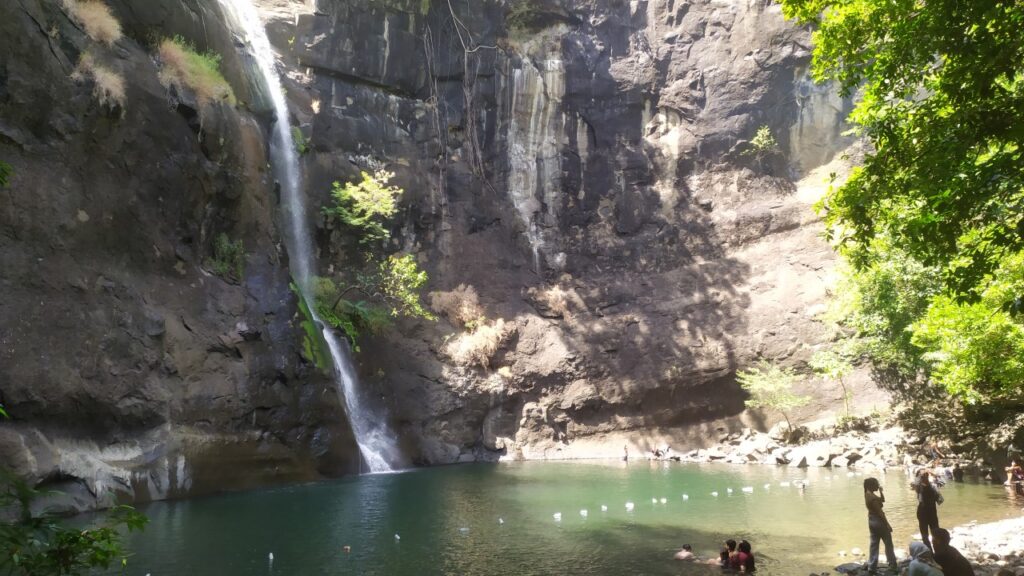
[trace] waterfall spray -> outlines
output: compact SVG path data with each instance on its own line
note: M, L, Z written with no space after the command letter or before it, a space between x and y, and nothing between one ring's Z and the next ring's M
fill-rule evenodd
M299 164L292 137L286 98L275 64L275 57L261 20L250 0L219 0L227 15L244 35L273 105L276 120L274 124L270 147L271 161L274 172L281 184L284 215L285 239L289 251L291 271L302 297L307 301L312 318L322 329L322 333L331 353L338 390L362 456L371 472L387 472L401 467L402 459L385 419L382 414L372 414L361 397L355 372L347 347L330 328L326 327L316 313L311 288L315 263L312 239L308 224Z

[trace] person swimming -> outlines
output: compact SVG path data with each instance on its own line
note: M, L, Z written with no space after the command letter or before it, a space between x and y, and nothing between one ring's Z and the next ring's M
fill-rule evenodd
M675 554L674 558L675 560L690 561L696 561L696 556L692 553L692 548L690 544L684 544L681 550Z
M751 544L747 540L742 540L738 545L738 551L736 555L736 560L735 564L739 571L745 573L751 573L756 571L755 559L752 550Z

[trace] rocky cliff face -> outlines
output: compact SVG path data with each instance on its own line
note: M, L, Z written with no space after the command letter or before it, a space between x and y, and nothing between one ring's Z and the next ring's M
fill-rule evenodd
M798 365L829 338L818 320L833 262L811 207L829 170L814 172L849 144L839 133L847 104L806 78L809 34L784 23L777 5L765 1L677 0L430 0L258 0L280 53L294 113L311 146L303 158L311 206L327 203L330 183L384 165L406 191L392 246L415 254L431 275L431 291L474 295L486 326L497 327L482 361L465 360L472 330L448 320L403 323L363 344L359 360L364 385L384 400L406 450L419 463L606 455L659 443L697 446L716 428L768 422L745 412L734 372L762 357ZM295 306L277 226L277 203L265 156L266 113L246 71L246 59L213 3L190 0L111 0L128 36L107 48L90 40L57 0L20 0L0 6L0 157L16 169L11 188L0 190L0 400L16 418L0 426L0 454L20 470L73 486L86 479L85 501L112 484L143 498L341 473L358 465L332 383L301 359ZM176 34L219 52L242 106L204 105L162 87L146 39ZM128 96L120 107L98 104L89 82L72 79L77 60L88 50L125 75ZM245 243L245 279L232 283L209 273L213 239L222 232ZM350 258L337 231L320 224L321 268L343 271ZM836 387L814 382L818 400L804 416L828 413L841 398ZM778 146L758 151L748 142L762 125L771 129Z
M201 29L230 49L232 39L209 5L167 2L152 10L149 2L121 2L119 13L128 35L109 46L90 38L60 1L21 0L0 5L0 157L14 168L11 184L0 192L0 401L13 418L0 425L0 462L64 490L78 507L108 504L115 498L158 498L275 481L295 481L348 471L352 461L352 440L331 383L300 361L295 303L275 221L276 205L260 121L250 113L222 104L199 105L191 95L170 93L158 80L158 64L150 48L132 39L183 34L204 46ZM214 237L222 233L245 244L244 281L227 280L211 273ZM104 102L96 96L98 79L75 72L85 53L123 81L124 97ZM136 22L132 14L145 14L157 23ZM241 81L238 95L253 103ZM241 80L242 68L227 66Z
M829 338L819 321L833 261L812 208L829 173L813 173L851 143L840 134L848 103L808 80L809 34L784 22L779 7L769 2L677 1L356 2L321 0L309 14L296 4L278 3L268 14L296 71L292 92L314 151L306 158L312 196L324 203L328 183L381 163L396 171L406 192L402 221L395 231L395 247L414 252L431 273L433 290L475 292L487 320L503 319L505 337L486 365L466 365L452 349L467 332L449 321L408 323L366 346L361 358L366 383L387 400L408 448L423 463L500 458L546 458L621 454L623 443L642 448L657 442L700 444L711 428L736 426L744 403L734 372L762 357L798 365ZM829 412L841 396L835 385L815 381L816 404L802 416ZM771 129L778 147L760 152L748 142L763 125ZM330 251L331 230L323 230L324 258L343 268L345 256ZM868 403L878 400L863 389L858 395Z

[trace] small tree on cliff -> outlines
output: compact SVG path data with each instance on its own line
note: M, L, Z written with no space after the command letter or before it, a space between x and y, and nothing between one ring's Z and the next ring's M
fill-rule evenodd
M398 210L398 200L403 193L402 189L389 183L394 173L380 170L372 174L363 171L360 182L334 183L332 191L333 204L322 209L330 225L339 225L358 240L358 254L364 263L334 278L318 277L314 279L314 309L319 317L332 326L344 332L356 350L360 333L381 331L397 317L409 317L433 320L434 316L421 304L420 291L428 279L426 272L419 269L414 255L397 253L388 254L385 242L390 236L388 225Z
M839 350L831 349L824 349L815 353L809 361L809 365L815 373L824 378L837 381L840 385L843 392L843 396L845 411L847 417L851 416L850 403L852 394L845 385L844 377L848 376L853 371L853 365L849 358Z
M745 403L748 408L763 408L776 410L783 415L791 434L793 430L788 411L809 404L810 397L797 395L792 390L792 386L801 378L791 370L763 361L759 366L750 369L737 372L737 381L740 385L750 396Z

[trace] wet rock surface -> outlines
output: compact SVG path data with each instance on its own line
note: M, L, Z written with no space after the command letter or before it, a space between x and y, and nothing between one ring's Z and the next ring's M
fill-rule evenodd
M286 258L280 251L272 177L267 172L262 122L247 112L217 103L200 106L190 94L171 94L158 80L158 63L138 37L125 36L109 47L87 37L60 2L29 0L0 5L0 157L14 168L12 183L0 191L0 399L12 418L0 424L0 452L5 466L74 495L74 509L109 504L115 500L161 498L287 480L306 480L347 471L352 463L351 439L330 380L322 377L301 360ZM190 12L184 3L114 3L132 31L132 14L160 12L161 35L182 34L202 43L184 23L217 18L216 11ZM87 52L123 78L125 93L121 103L106 106L94 97L94 80L73 77L77 62ZM215 236L223 233L244 243L245 252L242 279L216 277L210 264Z
M764 3L545 1L517 20L515 2L442 3L320 0L311 12L263 2L272 30L293 29L294 43L277 46L301 73L291 74L290 93L312 151L304 157L312 205L327 203L330 181L356 178L358 171L386 164L406 191L400 220L393 229L393 247L414 253L431 275L430 290L448 291L464 285L474 289L488 319L502 319L515 330L485 366L457 364L444 354L445 342L466 332L446 321L406 323L366 344L359 359L365 384L385 399L406 448L420 464L504 458L544 459L622 455L623 445L641 451L663 441L696 447L715 442L706 435L719 426L769 428L777 416L746 413L734 372L762 357L798 367L831 338L817 318L835 262L811 206L822 192L830 170L813 171L851 144L839 134L848 103L808 80L809 34L784 22L778 6ZM842 395L835 383L816 381L805 386L816 399L798 418L834 413ZM325 260L344 271L348 257L340 231L322 228L319 237ZM860 407L887 404L863 371L850 380ZM760 126L770 127L779 145L764 154L750 151L748 141Z
M769 429L777 416L746 412L734 372L762 357L798 367L831 337L818 320L835 263L812 207L833 167L820 168L850 144L840 134L847 102L808 81L809 33L784 23L777 5L762 3L543 0L527 18L511 19L515 6L502 1L319 0L313 4L258 0L280 59L296 125L310 141L303 159L311 211L329 201L330 184L378 167L394 170L405 193L390 247L413 253L430 275L432 292L472 286L487 319L504 321L508 333L485 365L457 364L445 346L466 331L448 322L403 322L363 343L358 359L364 387L388 409L405 449L416 463L615 456L667 443L681 450L716 444L719 430ZM56 1L26 0L0 7L0 156L16 170L11 188L0 190L0 400L16 418L1 428L0 449L36 478L78 478L95 501L109 484L158 497L273 481L313 478L357 469L358 457L331 381L301 358L295 303L276 221L279 206L266 155L267 108L260 89L246 80L251 63L212 2L110 0L128 35L110 48L92 44ZM151 38L177 34L220 54L241 106L198 105L190 95L170 93L157 81L158 63L145 46ZM71 73L87 49L124 75L128 95L121 107L103 107ZM206 263L220 232L245 243L245 272L241 281L215 277ZM352 239L321 221L317 233L322 270L344 271L353 261ZM814 402L794 417L802 420L835 413L843 400L838 384L807 380ZM862 370L847 381L860 410L886 404ZM772 129L778 148L751 152L748 141L761 125Z

